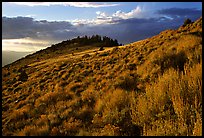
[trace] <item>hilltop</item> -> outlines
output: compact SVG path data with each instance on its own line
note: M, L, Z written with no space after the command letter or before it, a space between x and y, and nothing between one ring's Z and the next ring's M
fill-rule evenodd
M108 47L101 51L97 49L88 49L80 51L76 51L74 54L70 53L38 59L31 55L22 60L2 68L2 135L57 135L68 136L72 135L93 136L121 136L133 136L142 135L147 136L174 135L202 135L202 17L196 21L182 26L175 30L169 30L163 31L159 34L150 38L122 46ZM28 59L32 56L32 60Z
M86 50L94 50L103 49L103 47L112 47L120 45L116 39L112 39L106 36L102 36L98 35L86 36L86 35L84 36L79 36L70 40L63 41L59 43L55 44L52 45L44 49L38 51L32 54L29 54L23 58L21 58L12 63L5 66L7 69L7 67L9 68L20 64L21 66L26 65L31 63L36 62L42 61L53 57L58 58L59 56L77 53L82 52Z

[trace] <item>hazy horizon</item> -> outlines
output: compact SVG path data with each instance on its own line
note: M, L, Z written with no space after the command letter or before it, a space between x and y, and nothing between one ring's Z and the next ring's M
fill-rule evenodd
M4 66L9 64L13 62L26 56L30 54L32 54L32 52L23 52L9 51L2 51L2 67L4 67Z

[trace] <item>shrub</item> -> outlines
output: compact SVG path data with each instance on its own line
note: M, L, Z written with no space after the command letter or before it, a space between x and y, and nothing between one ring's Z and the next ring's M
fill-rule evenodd
M177 70L178 69L181 73L181 71L184 72L184 65L188 60L186 59L188 59L184 51L180 51L179 53L171 53L173 52L165 53L165 54L161 56L161 58L155 60L155 63L161 67L161 73L164 73L164 71L172 67Z
M136 124L144 126L145 127L144 131L149 132L144 135L192 135L197 132L199 133L201 132L199 126L201 127L200 120L199 122L199 117L202 113L202 92L201 94L202 86L202 81L201 83L202 78L201 63L192 67L184 66L185 74L179 74L179 72L172 68L167 71L161 76L160 76L158 81L146 86L146 93L138 95L133 94L132 96L131 113L132 121ZM146 125L150 127L146 127Z
M119 89L115 89L117 90L107 92L107 94L106 94L102 97L97 100L95 106L95 111L100 114L102 115L101 118L103 122L103 123L107 124L108 123L112 124L116 124L120 123L125 119L128 112L129 101L128 94L124 91ZM96 117L95 119L97 119Z
M201 114L197 114L197 120L194 125L193 134L193 136L202 136L202 119L200 115Z
M115 88L120 88L124 90L130 91L133 90L137 90L137 84L138 80L137 76L131 76L131 74L129 74L123 73L125 74L120 74L122 75L117 78L116 77L116 81L114 85Z
M104 49L105 48L101 47L100 46L99 51L103 51Z
M50 114L47 116L50 122L51 127L52 126L56 126L60 124L61 122L61 120L59 116L55 113L56 114Z
M53 127L50 133L51 136L58 136L60 134L60 130L56 127Z
M106 124L108 125L105 125L98 135L99 136L120 136L120 128L110 124Z
M82 83L78 82L76 83L74 83L69 86L71 91L75 92L79 97L80 95L80 94L83 90L84 92L84 85Z
M92 108L85 104L85 105L80 108L76 116L76 118L80 119L81 120L84 122L90 122L92 120L94 113Z
M188 17L184 22L183 26L185 27L186 25L192 23L192 22Z
M48 125L39 127L34 125L35 126L27 126L22 130L21 135L26 136L47 136L49 133L49 126Z
M49 92L40 97L36 99L35 103L35 107L39 107L40 106L44 103L46 106L56 104L56 102L66 99L71 99L72 97L72 95L71 94L66 92L62 93L61 91L57 92Z
M81 57L83 58L87 58L91 56L92 55L86 54L85 54Z
M135 63L132 63L128 64L128 69L131 70L135 70L136 68L136 64Z
M27 81L28 77L27 73L23 70L22 70L19 75L17 80L20 81L24 81L22 82Z
M63 121L62 125L63 127L63 131L62 129L60 133L63 135L67 135L72 136L76 135L79 131L79 129L80 129L82 124L80 123L82 123L81 120L76 119L72 117L68 120Z
M108 52L104 52L104 53L99 54L99 56L108 56L110 54Z

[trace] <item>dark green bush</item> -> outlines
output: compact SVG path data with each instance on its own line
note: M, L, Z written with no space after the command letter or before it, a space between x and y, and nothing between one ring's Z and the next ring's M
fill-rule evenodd
M192 22L188 17L184 22L183 26L186 26L188 24L192 23Z

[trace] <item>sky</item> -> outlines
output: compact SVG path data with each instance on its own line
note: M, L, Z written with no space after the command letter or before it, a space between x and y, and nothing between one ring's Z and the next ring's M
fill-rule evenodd
M157 34L166 29L175 29L182 25L185 19L189 18L193 21L202 16L202 2L2 2L2 51L30 52L34 52L65 40L71 39L79 36L99 34L99 35L106 36L116 39L121 43L126 44L150 37Z

